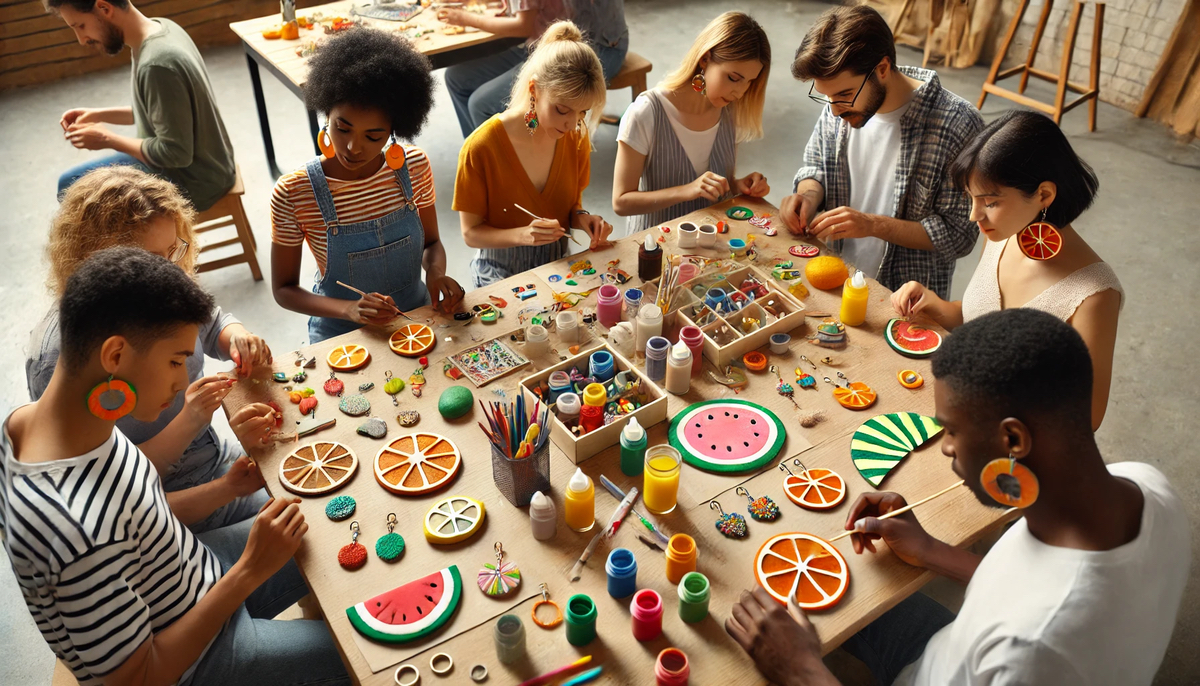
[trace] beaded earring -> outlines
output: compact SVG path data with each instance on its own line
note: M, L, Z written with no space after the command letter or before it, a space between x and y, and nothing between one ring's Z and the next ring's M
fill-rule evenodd
M748 511L755 520L764 521L773 521L780 516L780 511L776 503L768 496L762 496L756 499L750 494L746 488L738 486L735 490L735 494L747 496L748 502Z
M748 534L748 527L744 516L738 513L725 513L718 502L714 500L710 502L710 509L718 510L719 516L715 523L715 528L726 537L738 539L745 538Z
M529 108L524 117L524 122L530 135L534 135L540 123L537 116L536 105L535 84L531 81L529 87Z
M501 597L507 595L516 589L521 584L521 573L515 564L511 562L504 562L504 552L500 541L493 545L496 556L496 564L486 563L477 575L477 582L481 591L492 597Z
M136 404L136 389L129 383L120 379L116 379L110 374L109 378L93 387L87 397L87 405L90 412L98 418L108 421L116 421L132 412Z

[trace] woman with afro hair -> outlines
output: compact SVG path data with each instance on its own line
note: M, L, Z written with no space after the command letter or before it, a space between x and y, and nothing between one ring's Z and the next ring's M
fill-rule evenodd
M312 59L304 96L308 109L325 115L327 124L317 136L322 155L278 180L272 195L272 287L276 301L284 308L309 315L309 338L311 344L369 325L387 325L403 312L433 303L438 310L451 313L461 301L464 289L446 274L446 254L438 232L433 175L426 153L417 147L399 144L398 139L412 140L419 134L433 105L433 81L428 60L405 39L385 32L361 28L342 33L322 45ZM299 285L303 243L307 243L319 267L312 293ZM368 293L362 297L338 281ZM424 286L419 280L422 267L427 275Z

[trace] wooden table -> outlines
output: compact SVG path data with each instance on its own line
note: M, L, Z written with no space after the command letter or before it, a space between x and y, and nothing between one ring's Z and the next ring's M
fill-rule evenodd
M242 42L252 83L265 151L270 170L277 178L280 174L276 160L260 72L260 66L277 79L303 101L303 87L308 73L307 58L297 54L297 49L313 41L319 42L327 37L320 26L312 29L301 28L299 40L266 39L261 35L264 30L279 26L281 18L279 12L265 17L231 23L230 27ZM446 25L437 21L435 8L427 8L406 23L351 16L352 6L368 4L369 0L343 0L336 2L297 10L297 17L312 17L318 13L327 18L338 16L350 18L369 27L392 31L403 25L433 30L415 41L416 47L429 58L435 70L495 53L519 43L521 39L501 38L489 33L472 29L457 35L446 35L441 31ZM308 111L311 138L314 144L319 128L315 112Z
M700 571L710 578L713 590L709 617L693 626L679 620L676 588L665 580L663 556L636 538L640 525L631 517L619 531L613 546L601 543L579 582L569 583L568 572L592 534L575 534L562 523L562 493L575 466L552 446L551 481L559 515L558 536L542 544L532 539L526 508L514 508L492 485L488 442L476 426L480 410L452 423L442 420L435 410L438 395L453 382L440 373L443 357L473 344L471 333L483 339L518 327L517 313L529 304L550 302L549 284L537 274L565 273L572 260L587 256L599 270L612 258L636 278L636 237L605 251L566 259L467 295L466 308L496 295L509 302L499 323L436 328L447 320L427 309L412 313L419 320L429 320L439 335L421 400L402 392L400 409L419 409L422 417L416 429L441 433L458 443L465 464L454 485L422 498L396 498L375 483L370 462L383 443L353 433L359 421L338 413L338 425L311 438L335 439L351 446L360 456L359 472L337 494L353 495L367 548L384 532L386 513L396 512L409 549L394 567L374 557L360 571L346 572L336 564L336 551L350 541L346 522L330 522L322 511L330 496L305 498L300 507L312 526L296 557L354 678L361 684L391 684L394 667L373 672L360 650L345 608L450 564L459 565L466 587L458 616L405 660L421 668L424 683L468 683L472 664L486 664L492 683L511 684L589 654L606 669L598 684L650 684L655 657L665 646L677 646L689 656L695 683L761 684L762 680L750 661L722 627L741 591L753 587L752 557L764 540L779 533L802 531L828 538L840 533L850 502L870 487L856 472L848 456L851 434L873 415L899 410L934 414L930 363L901 357L888 348L880 333L891 314L888 290L872 280L867 322L850 330L848 348L835 352L806 343L803 328L794 331L790 354L770 357L788 377L802 353L815 360L830 354L849 379L866 382L880 394L875 406L861 413L837 406L827 386L795 393L798 403L806 409L823 409L829 419L811 429L800 428L793 406L775 392L775 376L756 373L738 397L768 405L785 423L789 437L776 460L756 474L729 476L715 486L711 476L684 464L678 509L657 521L670 533L685 532L697 538ZM933 574L905 565L883 547L880 555L854 555L848 538L836 543L851 567L850 591L835 608L811 615L827 652L930 580ZM343 342L359 342L372 350L372 362L357 373L339 374L349 391L368 378L377 385L369 394L375 413L389 421L389 440L408 431L391 422L394 409L381 389L385 369L405 379L415 364L388 351L385 330L364 329L304 350L321 360L309 375L327 417L335 401L318 390L330 370L324 361L326 351ZM638 561L638 588L654 588L665 598L664 635L645 645L633 640L630 629L629 600L608 597L603 563L610 548L618 546L633 549ZM955 545L968 545L1012 517L980 505L967 489L959 489L916 510L930 534ZM827 514L801 510L785 498L778 463L799 454L808 468L829 467L843 475L848 487L846 502ZM529 612L540 583L546 583L552 599L563 605L571 594L586 593L597 602L599 637L580 649L567 644L563 627L545 631L530 622ZM421 519L434 501L452 494L467 494L486 503L487 522L483 531L458 545L435 549L423 539ZM910 456L882 484L914 501L957 480L934 440ZM714 528L715 514L704 501L715 495L726 512L745 512L746 500L732 491L739 485L776 500L784 514L773 524L750 521L748 539L725 539ZM487 598L474 587L474 576L499 540L524 574L521 589L505 602ZM499 665L491 643L495 617L510 611L520 616L527 630L527 658L511 666ZM248 401L283 396L264 369L255 371L255 381L239 383L225 400L229 414ZM695 378L687 396L669 396L670 417L697 401L734 395L705 376ZM642 482L619 473L617 448L610 448L580 465L595 479L601 472L626 489ZM757 265L766 272L786 256L794 242L783 229L778 237L759 237ZM252 449L272 494L282 494L277 468L290 448L283 444L270 450ZM495 400L494 389L513 394L525 372L517 372L474 392L477 399ZM430 656L449 652L456 664L447 682L429 673ZM809 310L837 311L839 293L814 291L805 303ZM916 391L901 388L895 374L906 367L920 371L929 382ZM602 525L617 504L597 483L596 513ZM533 283L540 295L526 304L515 299L510 288ZM728 202L685 219L723 218ZM293 354L276 354L277 370L294 373ZM766 202L740 198L736 202L760 212L777 211ZM665 440L667 421L648 429L652 445ZM721 238L744 237L751 226L732 220L732 231ZM288 426L298 417L295 407L282 400ZM559 361L553 353L532 362L539 369ZM673 254L677 234L672 230L665 246ZM567 352L553 334L551 347Z

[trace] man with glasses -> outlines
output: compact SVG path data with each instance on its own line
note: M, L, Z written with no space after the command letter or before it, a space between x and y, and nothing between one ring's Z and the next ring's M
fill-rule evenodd
M805 149L804 164L796 174L794 192L781 203L781 215L792 234L814 236L841 253L845 260L892 290L912 279L948 298L956 259L972 252L979 230L969 218L970 202L948 177L948 167L961 148L983 127L982 118L970 103L942 88L935 71L897 66L893 35L884 18L873 8L862 5L829 9L811 27L797 51L792 67L793 77L811 83L809 97L825 106Z

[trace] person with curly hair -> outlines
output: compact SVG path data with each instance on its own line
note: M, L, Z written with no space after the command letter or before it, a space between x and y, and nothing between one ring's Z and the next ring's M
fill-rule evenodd
M207 531L252 517L266 501L261 476L236 442L221 439L211 425L212 416L235 381L220 374L204 376L204 355L236 363L239 376L248 376L256 366L270 364L272 352L262 339L248 331L235 317L216 306L201 326L191 354L185 360L188 383L152 421L141 421L131 414L117 421L117 427L140 448L157 468L173 512L196 532ZM193 225L196 214L171 182L131 167L113 166L88 172L66 191L50 229L47 253L50 265L49 290L61 298L71 278L94 253L116 246L135 246L168 259L189 276L193 275L197 249ZM63 347L58 306L51 309L32 334L25 374L31 400L37 401L49 386ZM271 407L253 403L234 415L229 421L238 439L247 443L261 439L263 430L273 423Z
M309 315L309 339L313 344L367 325L386 325L404 312L433 303L437 309L450 314L461 302L465 291L446 272L446 253L438 231L434 180L428 157L419 147L399 144L398 139L414 140L424 126L434 101L430 62L405 38L378 30L355 28L324 42L310 61L304 99L308 108L326 117L326 125L317 136L322 155L278 180L271 201L272 235L272 286L276 302L287 309ZM319 268L312 293L299 286L302 246L307 243ZM362 297L339 282L366 292ZM424 286L419 282L422 267L427 275Z

